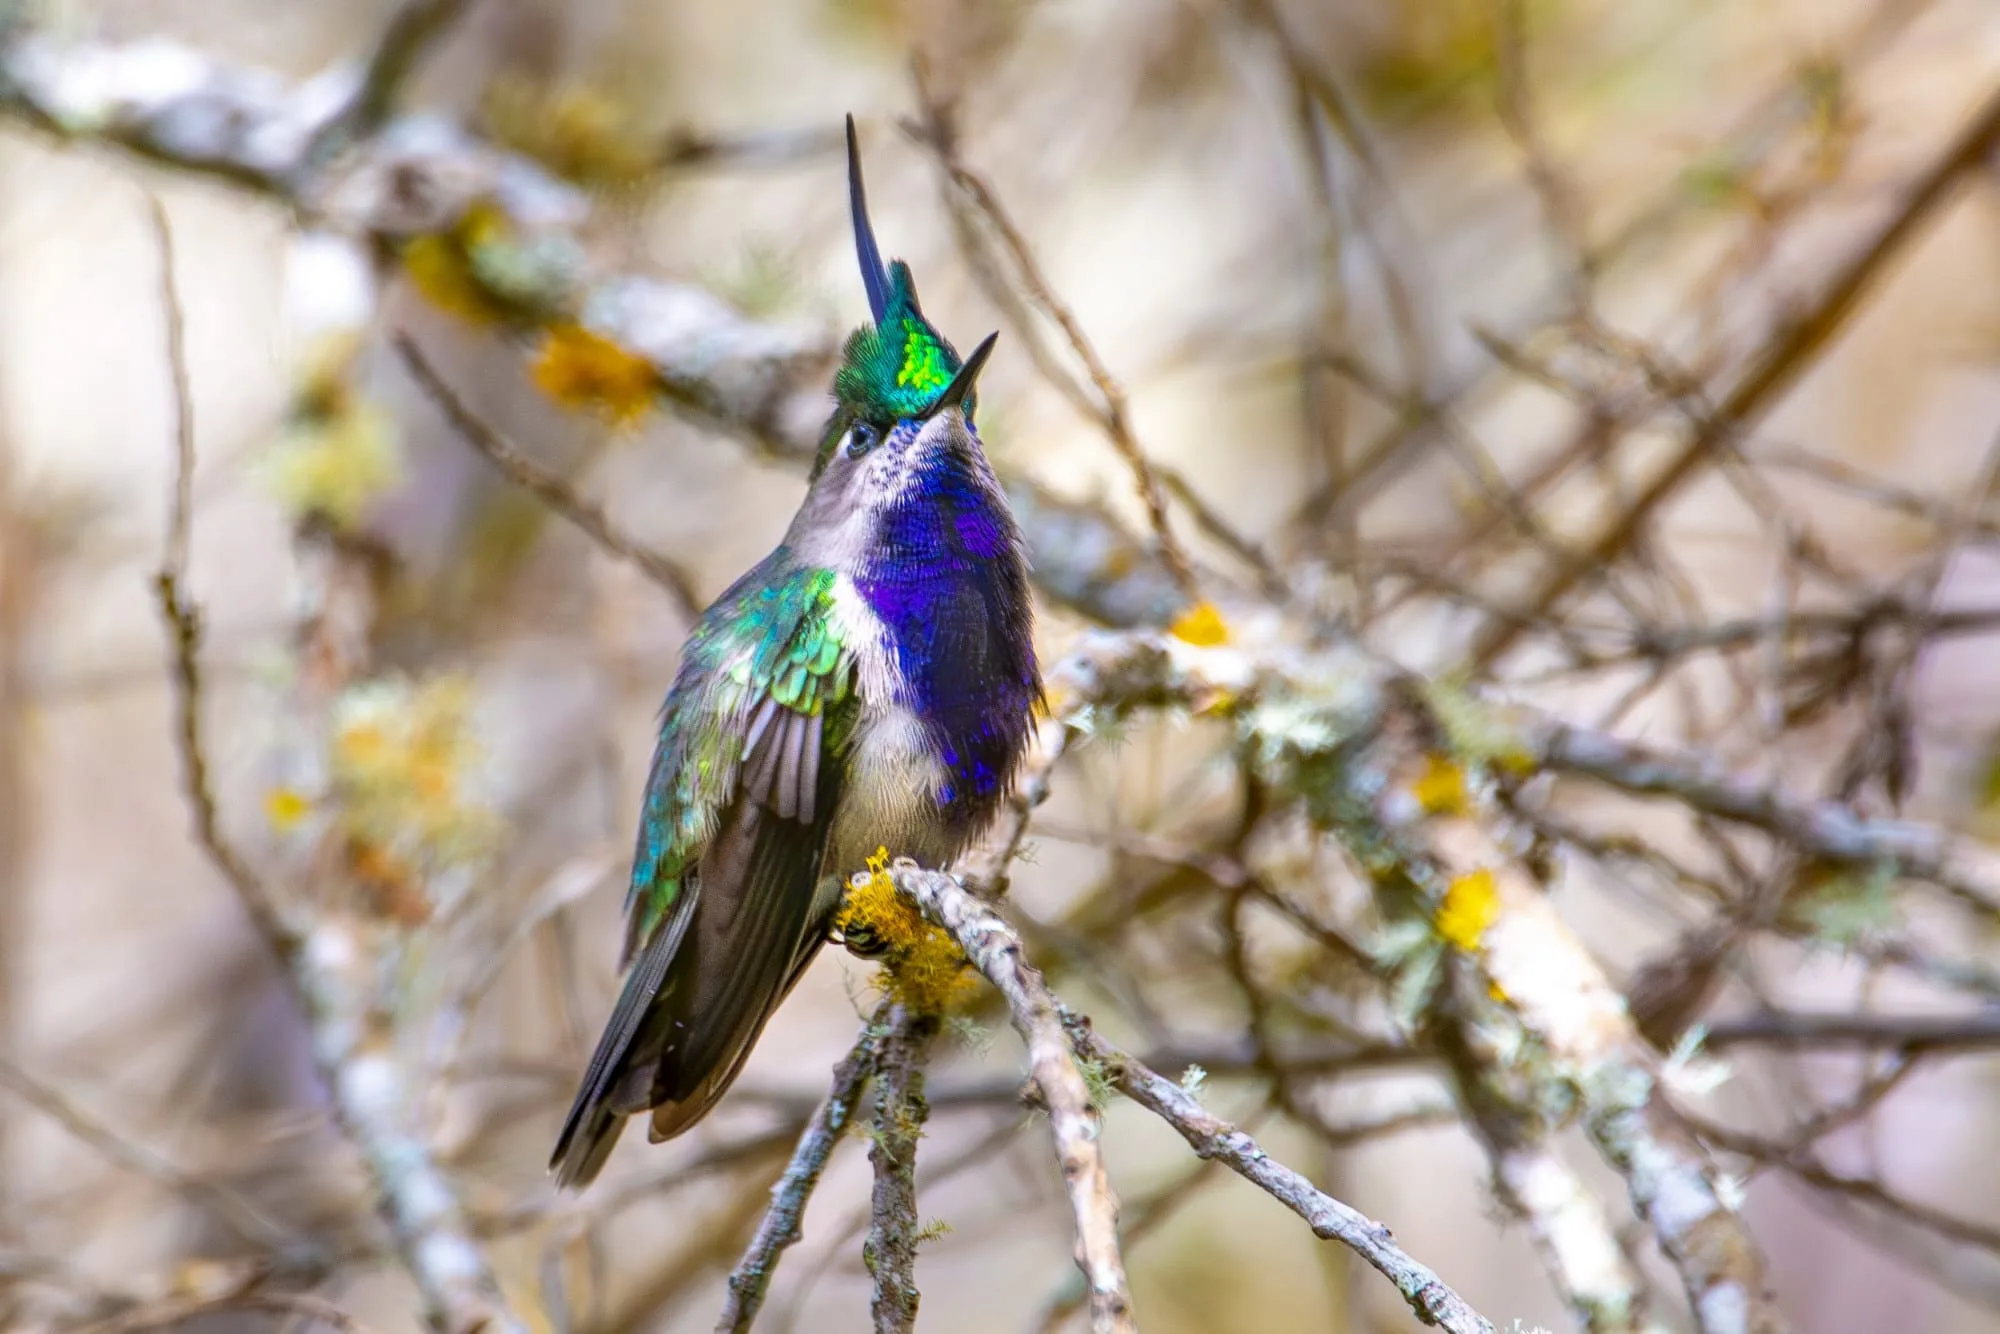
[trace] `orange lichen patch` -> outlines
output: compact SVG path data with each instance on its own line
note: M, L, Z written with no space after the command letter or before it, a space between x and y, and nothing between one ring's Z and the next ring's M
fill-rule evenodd
M413 285L433 305L470 322L485 325L501 323L513 318L514 310L486 289L474 273L473 255L480 247L505 244L514 236L514 225L497 202L482 200L474 203L449 230L417 236L403 245L401 253L402 264Z
M1454 947L1467 952L1478 951L1487 932L1498 918L1500 906L1497 880L1491 869L1479 868L1452 881L1434 919L1434 927L1439 937Z
M356 841L422 866L438 866L474 857L488 844L494 816L467 792L481 755L471 725L471 690L464 678L447 675L415 687L399 682L370 682L347 692L337 713L331 757L342 825Z
M570 322L552 326L544 337L530 372L535 385L551 400L570 410L591 412L617 426L629 426L643 417L652 407L659 388L658 376L650 362L610 340Z
M1229 632L1227 624L1213 603L1203 600L1187 610L1170 625L1170 633L1185 642L1200 647L1216 647L1228 642Z
M1424 770L1412 785L1412 794L1427 813L1435 815L1464 815L1469 810L1469 799L1464 769L1456 761L1446 756L1434 754L1427 756Z
M355 885L371 900L370 907L377 914L409 927L421 926L431 915L430 905L417 875L402 859L376 845L359 840L350 840L348 846L348 872Z
M880 951L883 965L877 982L887 996L917 1013L945 1014L975 988L975 977L952 935L925 920L916 905L897 888L887 869L891 858L884 847L868 860L866 874L853 878L834 927L849 941L867 940Z

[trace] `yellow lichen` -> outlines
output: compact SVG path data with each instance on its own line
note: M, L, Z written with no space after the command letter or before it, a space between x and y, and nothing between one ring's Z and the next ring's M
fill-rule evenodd
M417 290L433 305L470 322L487 325L505 322L517 314L510 305L492 293L475 273L475 254L480 248L506 244L514 237L514 225L499 204L484 199L471 205L453 226L444 231L420 235L403 244L401 255L404 269Z
M295 422L326 422L345 416L357 405L352 375L365 342L362 330L350 327L323 334L311 340L305 347L293 393L290 415Z
M262 461L259 469L278 500L299 516L322 518L345 530L360 523L372 502L403 480L403 457L393 423L387 415L367 405L347 400L335 415L327 417L302 416Z
M653 405L660 381L650 362L610 340L570 322L554 325L544 337L530 372L535 384L551 400L571 410L592 412L616 426L629 426L644 416Z
M925 920L916 905L897 888L888 870L890 856L885 846L868 859L866 872L852 878L834 927L851 943L866 941L883 962L877 981L885 995L916 1013L943 1014L975 989L975 977L952 935Z
M1478 950L1486 934L1498 917L1500 906L1497 880L1491 868L1479 868L1452 881L1436 913L1434 924L1437 935L1451 945L1463 951L1472 952Z
M331 758L341 827L357 845L367 848L376 865L445 865L470 859L484 849L493 831L494 816L467 791L480 754L470 726L471 690L465 679L447 675L418 686L392 681L371 682L348 690L337 708Z
M1412 794L1426 813L1437 815L1464 815L1470 806L1464 769L1449 756L1427 755L1425 768L1412 785Z
M656 171L660 156L656 144L612 90L583 86L549 88L520 76L504 76L491 83L482 99L481 113L495 140L536 160L558 176L587 188L625 189L644 184Z
M1175 620L1170 628L1170 633L1185 642L1200 647L1213 647L1227 643L1229 638L1228 626L1217 607L1212 602L1202 601L1191 607Z
M290 787L275 787L265 793L263 804L266 819L275 831L285 833L296 827L311 811L312 801L305 795Z

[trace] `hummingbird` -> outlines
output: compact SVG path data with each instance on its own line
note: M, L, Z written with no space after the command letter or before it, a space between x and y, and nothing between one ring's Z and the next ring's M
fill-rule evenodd
M626 909L622 991L589 1063L550 1160L560 1186L583 1187L599 1173L630 1115L649 1111L651 1142L683 1134L711 1111L737 1076L764 1026L827 939L848 878L881 846L935 868L949 865L995 818L1015 778L1042 694L1022 537L975 430L976 381L998 338L993 333L963 359L923 314L908 264L883 262L869 218L853 118L846 119L848 188L855 248L872 318L847 338L832 386L833 402L802 503L779 546L720 595L691 630L664 705L643 799Z

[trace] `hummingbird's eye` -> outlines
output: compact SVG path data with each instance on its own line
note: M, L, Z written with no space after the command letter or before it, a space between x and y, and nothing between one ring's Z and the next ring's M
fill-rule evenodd
M853 459L863 457L880 443L881 435L876 427L866 421L857 421L850 429L846 454Z

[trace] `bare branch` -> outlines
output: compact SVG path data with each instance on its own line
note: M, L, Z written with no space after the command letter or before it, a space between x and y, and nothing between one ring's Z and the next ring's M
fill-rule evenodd
M1489 667L1518 640L1524 625L1540 621L1576 584L1611 565L1638 537L1654 514L1722 450L1748 432L1814 362L1878 278L1968 176L1977 171L2000 143L2000 91L1996 91L1973 115L1962 131L1907 186L1887 220L1837 268L1802 313L1784 322L1681 448L1640 487L1632 501L1550 571L1521 603L1519 615L1491 620L1474 643L1469 660L1477 671Z

